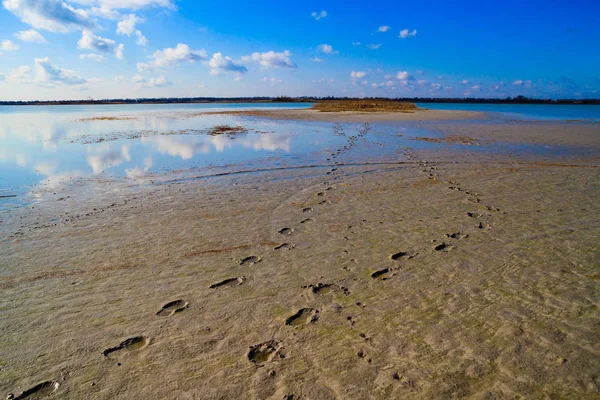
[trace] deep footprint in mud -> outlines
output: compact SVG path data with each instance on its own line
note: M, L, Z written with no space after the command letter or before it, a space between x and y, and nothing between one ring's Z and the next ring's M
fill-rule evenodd
M302 308L297 312L293 315L286 319L285 325L297 326L312 323L317 321L319 316L319 311L315 309L311 308Z
M279 230L278 231L279 234L286 235L291 235L293 233L293 229L291 228L284 227Z
M315 210L312 209L314 208L308 207L303 209L303 213L311 213Z
M181 300L176 300L166 303L161 309L161 310L156 313L156 315L161 316L170 316L176 313L180 312L184 310L188 307L188 302Z
M59 382L50 381L46 381L36 385L31 388L24 391L18 396L13 398L13 400L28 400L39 399L47 397L53 394L57 390L59 386Z
M390 278L392 272L390 268L382 268L372 273L371 276L374 279L386 280Z
M142 336L138 336L136 337L128 338L115 347L107 349L103 351L103 354L106 358L110 355L118 355L127 353L139 350L147 346L149 341L146 337Z
M438 251L438 252L442 251L446 252L450 251L453 247L453 246L448 244L444 242L442 242L434 247L434 251Z
M396 253L392 255L391 254L391 259L397 261L402 259L403 258L408 258L409 256L408 252L401 252L403 251Z
M239 261L239 265L250 265L250 266L258 263L263 260L260 257L256 256L248 256Z
M304 224L310 222L311 222L315 221L311 218L307 218L303 220L299 223Z
M318 283L315 285L311 285L307 287L310 288L310 289L312 293L321 295L330 293L331 292L336 288L331 284Z
M281 347L279 342L274 340L270 340L256 345L250 346L250 349L247 355L250 362L260 366L261 365L272 360L279 351Z
M241 277L237 277L229 278L211 285L208 287L212 289L223 287L230 287L242 285L246 278L243 276Z

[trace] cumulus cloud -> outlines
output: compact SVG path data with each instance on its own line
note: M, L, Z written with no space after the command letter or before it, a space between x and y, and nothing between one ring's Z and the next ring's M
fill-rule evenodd
M169 81L162 75L156 78L152 78L148 79L140 75L135 75L132 79L133 83L140 87L145 87L149 88L162 87L172 86L174 84L170 81Z
M92 29L96 27L96 23L85 10L75 8L61 0L4 0L2 4L9 11L18 17L25 23L29 24L35 28L55 32L65 33L71 31L82 29Z
M117 23L117 29L116 33L122 35L131 36L134 32L136 23L140 22L140 23L144 21L144 19L138 17L134 14L130 14Z
M361 79L365 77L366 76L366 72L362 71L352 71L351 74L351 78L356 79Z
M25 42L38 43L47 43L47 41L38 31L32 29L24 31L19 31L13 35L20 40Z
M311 15L314 19L318 21L319 20L328 16L327 12L324 10L320 11L322 12L318 12L316 11L311 13Z
M291 59L292 53L287 50L283 52L277 53L278 52L271 51L263 53L255 52L250 56L246 56L242 57L242 61L253 61L258 62L262 69L275 68L296 68L297 66Z
M368 48L371 49L378 49L383 45L381 44L369 44L365 46Z
M462 84L464 85L469 84L469 81L465 79L466 80L462 80L461 83Z
M86 60L84 59L92 60L98 62L102 62L106 60L106 57L103 56L98 54L92 53L88 53L90 54L81 54L80 57L81 60Z
M392 28L389 26L383 25L379 27L377 31L380 32L386 32Z
M32 70L31 67L27 66L22 66L12 70L9 76L9 82L24 83L31 83L31 74Z
M226 56L225 57L219 52L213 54L212 58L209 60L208 65L210 69L210 74L215 75L230 72L242 74L247 72L247 68L242 65L234 63L230 57Z
M352 42L352 45L355 46L360 46L361 44L361 42Z
M91 31L87 30L83 30L81 39L78 41L77 45L79 49L83 49L105 53L114 53L117 59L122 59L125 57L123 55L124 45L122 44L117 45L115 41L111 39L109 39L94 35Z
M144 19L136 16L135 14L130 14L126 17L117 23L117 34L121 35L125 35L129 37L134 33L137 38L136 44L143 46L147 44L147 39L140 30L136 30L135 27L136 23L140 23L144 21Z
M73 2L88 6L94 6L108 10L117 9L129 9L133 10L154 7L159 7L173 9L177 8L171 0L73 0Z
M413 80L414 78L406 71L399 71L396 76L397 79L403 81Z
M399 34L399 38L401 38L403 39L416 36L417 32L416 28L411 31L408 30L410 29L403 29Z
M5 51L15 51L19 49L19 46L10 40L3 40L0 44L0 50Z
M314 62L319 63L323 62L323 59L321 59L317 57L316 57L312 59L310 59Z
M81 77L74 71L60 68L51 63L48 57L45 58L35 58L34 60L37 71L37 81L44 83L63 83L69 85L76 85L83 84L88 81Z
M335 50L334 50L332 46L328 44L320 44L318 47L318 49L324 53L329 54L337 54L340 52Z
M207 59L207 54L205 50L193 50L186 44L179 43L175 48L167 48L155 51L152 57L152 61L149 63L138 63L137 68L140 72L152 70L169 66L173 64L184 62L188 62L192 63L198 61L202 61Z

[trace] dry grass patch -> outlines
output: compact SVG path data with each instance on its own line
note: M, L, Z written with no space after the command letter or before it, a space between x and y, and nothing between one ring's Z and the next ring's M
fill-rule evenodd
M418 108L414 103L391 100L383 100L368 99L364 100L331 100L318 102L311 108L323 112L357 111L355 112L405 112L409 113L418 110Z

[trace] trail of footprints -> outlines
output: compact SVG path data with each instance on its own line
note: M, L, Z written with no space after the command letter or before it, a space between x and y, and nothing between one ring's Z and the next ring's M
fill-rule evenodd
M277 359L285 359L284 348L281 341L272 339L261 343L251 345L246 355L249 362L259 367ZM337 158L342 154L354 148L359 140L366 141L365 137L370 130L370 126L367 122L361 127L356 135L347 136L341 123L333 126L334 134L347 138L347 143L341 148L334 151L328 159L334 166L324 174L328 179L337 180L339 171ZM135 336L124 340L116 346L106 349L102 353L107 359L118 359L147 347L150 343L150 339L144 336ZM390 260L395 264L373 269L370 275L374 281L387 281L401 268L401 264L419 255L418 252L399 251L390 256ZM59 383L54 381L44 381L24 391L18 396L8 395L11 400L41 398L53 395L59 389ZM310 307L304 307L299 309L285 320L284 325L297 328L315 323L319 320L320 310ZM313 295L320 296L338 292L344 295L350 295L349 289L336 284L319 282L305 287ZM187 301L179 299L166 303L155 315L159 317L171 317L186 310L189 306ZM460 232L447 233L444 241L432 240L434 252L447 252L455 247L449 242L467 238L470 235ZM228 278L210 285L209 288L217 291L231 289L244 284L247 278L242 276ZM467 202L477 204L481 202L478 193L463 189L457 182L449 181L448 189L464 193ZM438 180L437 167L428 165L428 161L420 161L416 164L422 169L421 173L427 174L429 180ZM477 221L475 227L479 229L491 229L490 225L482 219L485 215L474 211L466 213L466 217ZM251 255L239 260L239 265L250 267L262 262L262 257ZM273 251L294 250L295 244L285 242L273 248ZM416 162L417 156L411 148L405 147L402 154L409 160ZM277 231L280 236L294 236L295 230L291 227L283 227ZM326 190L317 193L316 197L326 197L326 193L335 188L330 181L325 181ZM359 349L357 356L371 362L362 349ZM310 214L315 211L312 207L302 208L302 214ZM315 218L304 218L299 224L315 222ZM352 326L357 321L350 314L347 319ZM359 336L367 342L371 338L362 332ZM497 208L486 206L486 211L501 211ZM329 200L325 199L317 203L320 206L327 204ZM356 306L365 307L361 302L356 302ZM400 381L396 373L393 378Z

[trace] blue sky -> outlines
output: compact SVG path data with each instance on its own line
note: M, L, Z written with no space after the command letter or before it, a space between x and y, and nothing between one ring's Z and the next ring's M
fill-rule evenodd
M523 95L541 97L600 98L600 1L458 1L416 1L408 2L381 0L377 2L331 1L288 1L92 0L3 0L0 12L0 100L161 97L314 95L355 96L501 97Z

